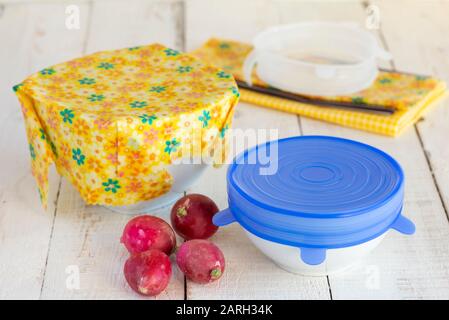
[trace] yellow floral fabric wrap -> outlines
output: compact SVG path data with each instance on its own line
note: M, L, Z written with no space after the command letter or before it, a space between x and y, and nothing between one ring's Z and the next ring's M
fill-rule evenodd
M385 114L329 107L323 107L272 96L244 89L240 90L241 100L267 107L297 114L345 126L391 136L396 136L413 124L432 106L446 94L446 86L444 82L438 79L431 77L395 72L389 72L381 71L372 86L353 95L329 97L312 97L330 101L353 102L359 104L369 104L380 105L395 112L391 114ZM241 42L219 39L210 39L203 46L192 52L196 56L233 74L236 80L244 81L242 67L246 57L252 51L252 46ZM256 76L256 72L253 72L253 84L261 86L268 86Z
M175 160L187 156L192 157L205 156L212 157L216 164L224 160L226 149L226 133L231 124L234 109L239 97L238 89L231 75L194 57L157 44L153 45L100 52L47 68L32 75L14 89L20 100L24 117L32 162L32 172L36 179L42 201L46 206L48 190L48 166L54 162L59 173L70 180L88 204L117 205L126 205L154 198L170 191L173 178L165 168Z

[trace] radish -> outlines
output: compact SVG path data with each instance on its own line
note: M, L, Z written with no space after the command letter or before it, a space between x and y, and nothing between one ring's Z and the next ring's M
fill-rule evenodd
M137 293L148 296L154 296L162 292L168 286L172 272L170 260L168 256L160 250L155 249L151 249L144 252L132 254L127 260L124 266L124 272L125 278L131 288Z
M176 202L171 211L171 223L176 233L186 240L195 239L206 239L211 237L219 228L212 223L212 218L219 210L215 202L206 196L199 194L190 194L181 198Z
M184 273L187 278L192 281L198 283L208 283L219 279L223 274L225 267L225 260L223 254L219 248L211 242L207 240L195 239L183 243L179 248L176 255L176 261L180 270Z
M130 253L132 254L146 251L150 249L158 249L168 255L170 255L176 246L176 237L174 232L170 225L160 218L148 215L143 215L134 218L129 221L125 227L122 234L121 241Z

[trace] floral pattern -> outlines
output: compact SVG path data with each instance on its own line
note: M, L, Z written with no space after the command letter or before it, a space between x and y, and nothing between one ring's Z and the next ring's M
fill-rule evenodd
M16 92L20 89L21 86L22 88L23 84L21 83L19 84L18 84L14 86L13 87L13 91Z
M31 158L34 160L35 160L36 156L35 150L32 144L29 144L29 149Z
M142 114L144 115L140 115L139 118L140 118L142 123L144 124L148 123L150 126L153 122L153 121L157 119L157 117L153 115L152 115Z
M108 179L107 181L102 183L103 186L105 191L107 192L111 191L112 193L116 193L118 189L122 188L121 187L118 180L116 179Z
M230 127L226 124L220 131L220 136L222 139L225 138L226 133L229 128Z
M65 109L61 111L60 114L62 116L63 120L63 122L68 122L66 123L72 124L72 120L74 117L73 111L69 109Z
M101 101L104 99L104 95L100 94L91 94L88 98L88 100L92 102Z
M380 71L378 77L371 87L352 95L325 97L314 97L320 99L332 101L351 102L363 101L370 104L384 106L389 109L396 110L405 110L416 104L422 97L425 93L429 93L442 82L435 78L419 75L406 74L395 72L388 72ZM243 66L245 60L247 56L252 50L252 45L236 41L224 41L221 39L211 38L204 45L191 53L205 61L223 69L232 71L233 77L238 80L244 81ZM252 76L252 80L255 85L270 87L259 78L254 69ZM219 77L226 77L227 73L222 70L216 74ZM317 114L323 114L319 110Z
M149 91L151 92L160 93L166 90L167 89L163 86L154 86L150 88Z
M130 103L131 108L142 108L148 106L147 102L143 101L134 101Z
M45 131L41 128L39 128L40 136L40 137L42 140L46 140L47 139L46 136Z
M52 68L47 68L40 71L41 76L42 75L53 75L55 72L56 71Z
M85 77L85 78L80 79L79 82L81 84L90 85L95 84L96 81L94 80L96 79L90 78Z
M83 165L85 160L85 156L84 156L79 148L75 149L72 150L73 157L72 155L73 160L75 160L78 165Z
M106 70L112 69L114 68L114 64L106 62L101 62L98 66L98 68Z
M164 51L167 56L177 56L181 53L179 51L168 48L164 50Z
M208 126L209 120L211 120L210 113L209 111L204 110L201 116L198 117L198 118L202 123L203 128L204 128Z
M231 75L223 71L219 71L218 73L217 71L217 76L220 78L226 79L231 77Z
M227 42L221 42L219 45L220 49L228 49L230 48L230 44Z
M431 107L446 95L446 84L441 80L434 77L397 72L380 70L377 78L370 87L357 93L351 95L328 97L313 97L318 99L363 104L379 105L392 110L391 114L387 115L362 111L328 107L324 109L320 106L279 98L248 90L235 91L236 96L242 95L242 100L270 108L293 113L345 126L391 136L397 136L414 123ZM240 81L244 81L243 66L246 58L253 48L250 44L234 41L213 38L191 53L206 62L214 65L232 73L233 77ZM256 85L270 87L258 77L256 67L252 74L252 82ZM221 77L226 74L218 72L216 76Z
M191 71L192 71L193 68L190 66L179 66L177 70L180 73L187 73Z
M54 162L60 174L66 177L75 187L88 204L117 205L127 205L157 197L169 191L173 182L167 166L182 155L184 148L207 154L219 143L225 144L227 130L231 125L233 111L239 96L235 81L231 76L197 58L160 45L155 44L112 51L104 51L46 68L13 87L22 105L31 157L32 172L36 180L45 206L48 194L48 166ZM216 160L224 160L225 148L221 148ZM198 144L201 148L188 148ZM200 135L189 135L192 131Z
M180 144L180 143L175 137L174 139L167 141L166 142L166 146L164 150L165 152L169 154L177 150L177 149Z
M234 95L238 98L240 97L240 94L237 87L231 87L231 90Z

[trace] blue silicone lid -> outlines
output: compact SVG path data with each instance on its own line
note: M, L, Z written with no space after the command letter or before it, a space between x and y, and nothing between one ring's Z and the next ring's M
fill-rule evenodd
M214 223L220 226L236 221L249 232L264 239L301 248L301 257L305 263L318 264L324 261L326 249L346 247L363 243L379 236L391 228L407 234L414 233L414 224L401 214L403 201L404 185L404 176L401 167L392 157L380 150L368 145L350 140L324 136L300 136L268 142L249 149L237 156L228 170L227 181L229 208L215 215Z

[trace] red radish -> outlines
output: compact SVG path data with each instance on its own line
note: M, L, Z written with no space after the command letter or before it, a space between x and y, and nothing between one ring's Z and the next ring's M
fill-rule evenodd
M219 210L213 200L201 194L190 194L181 198L176 202L171 211L171 223L176 232L183 238L187 240L194 239L206 239L212 236L219 228L212 223L212 218Z
M140 294L150 296L154 296L162 292L168 285L172 272L170 260L168 256L160 250L154 249L150 249L149 251L132 254L127 260L124 266L124 274L127 282L133 290Z
M159 249L168 255L171 254L176 245L176 237L173 230L167 222L158 217L147 215L143 215L134 218L129 221L125 227L121 239L122 242L131 254L142 252L152 249Z
M220 278L224 271L225 267L225 260L223 254L219 248L211 242L207 240L196 239L188 241L182 244L178 250L176 256L176 261L180 269L185 275L190 280L197 283L207 283L212 282Z

